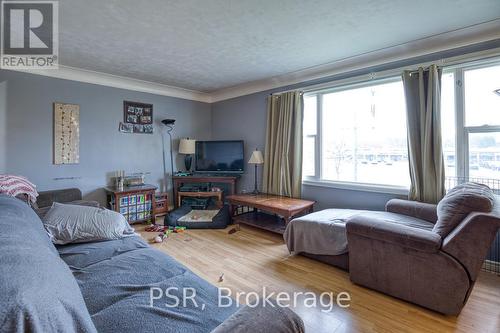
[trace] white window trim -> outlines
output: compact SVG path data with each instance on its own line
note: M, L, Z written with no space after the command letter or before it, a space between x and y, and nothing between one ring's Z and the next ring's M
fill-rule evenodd
M469 176L469 135L475 133L481 133L496 132L500 133L500 126L482 125L484 126L466 126L465 121L466 112L465 108L464 71L500 65L500 60L497 58L493 59L486 59L482 61L476 61L464 64L451 66L444 68L444 72L450 73L454 73L455 87L455 129L456 133L455 152L456 157L455 161L456 165L456 174L453 176L467 179Z
M321 180L309 177L303 179L302 184L308 186L312 186L356 191L369 192L389 194L400 195L408 195L409 191L409 188L396 186L377 184L372 184L356 182L341 181L337 181Z
M392 72L392 76L379 78L372 77L370 80L362 80L358 82L353 82L343 81L337 84L317 90L311 91L304 93L304 97L315 95L317 100L316 113L317 122L315 135L307 135L307 137L315 137L315 172L314 176L303 176L302 185L350 190L401 195L408 195L409 191L408 187L403 186L346 181L336 180L327 180L322 178L323 172L322 168L323 164L321 160L322 144L322 119L323 115L322 108L322 103L323 95L336 92L366 87L374 85L384 84L402 81L401 75L396 75Z

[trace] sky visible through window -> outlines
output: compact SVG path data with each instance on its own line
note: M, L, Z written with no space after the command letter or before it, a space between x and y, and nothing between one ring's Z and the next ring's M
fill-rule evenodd
M495 92L500 86L500 65L490 67L468 70L464 71L465 114L465 118L466 126L500 126L500 95ZM469 149L469 176L477 178L500 179L500 132L491 132L473 133L472 130L468 137Z
M317 110L318 97L314 95L304 96L304 139L303 176L320 177L315 174L316 148L321 140L320 158L321 180L338 181L408 187L410 183L408 162L406 116L404 93L402 80L322 94L321 111ZM479 130L474 128L486 125L491 126L500 126L500 94L494 92L500 88L500 65L481 68L464 70L464 90L465 128L460 130L466 133L469 145L465 147L468 154L468 172L470 177L500 179L500 132ZM446 177L457 176L457 163L456 120L455 71L446 71L442 74L441 87L441 120L443 151ZM317 124L320 111L321 113L321 138L318 137Z
M323 141L322 162L323 178L327 180L335 180L355 182L404 186L409 185L409 174L407 154L405 104L402 81L336 92L323 95L323 114L322 131Z

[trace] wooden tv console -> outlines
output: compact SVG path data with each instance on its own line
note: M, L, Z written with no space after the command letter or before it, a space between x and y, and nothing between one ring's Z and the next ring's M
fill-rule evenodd
M214 186L218 184L229 184L229 195L236 194L236 184L239 177L237 176L221 176L199 175L191 175L189 176L173 176L173 189L174 205L176 209L179 204L177 198L179 198L179 187L184 184L195 183L208 183ZM213 192L183 192L183 194L189 193L189 196L193 196L196 197L198 193L200 197L204 197L212 195L218 197L221 193Z

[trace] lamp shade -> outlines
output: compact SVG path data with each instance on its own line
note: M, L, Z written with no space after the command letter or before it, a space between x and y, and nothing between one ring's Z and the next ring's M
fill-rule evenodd
M179 153L184 154L194 154L195 152L195 144L196 140L187 138L188 139L181 139L179 145Z
M262 164L264 163L264 159L261 151L257 150L254 150L248 162L250 164Z

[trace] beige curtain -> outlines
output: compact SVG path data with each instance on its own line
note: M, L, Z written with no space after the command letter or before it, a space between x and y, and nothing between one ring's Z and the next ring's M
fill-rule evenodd
M302 100L300 92L289 92L278 95L272 95L268 97L268 107L265 158L263 176L263 191L267 193L295 197L300 197L301 193L302 161Z
M420 68L416 71L404 71L403 80L406 103L408 135L408 148L411 183L409 199L436 204L445 194L445 174L442 147L440 97L442 71L436 65L432 65L428 68Z

